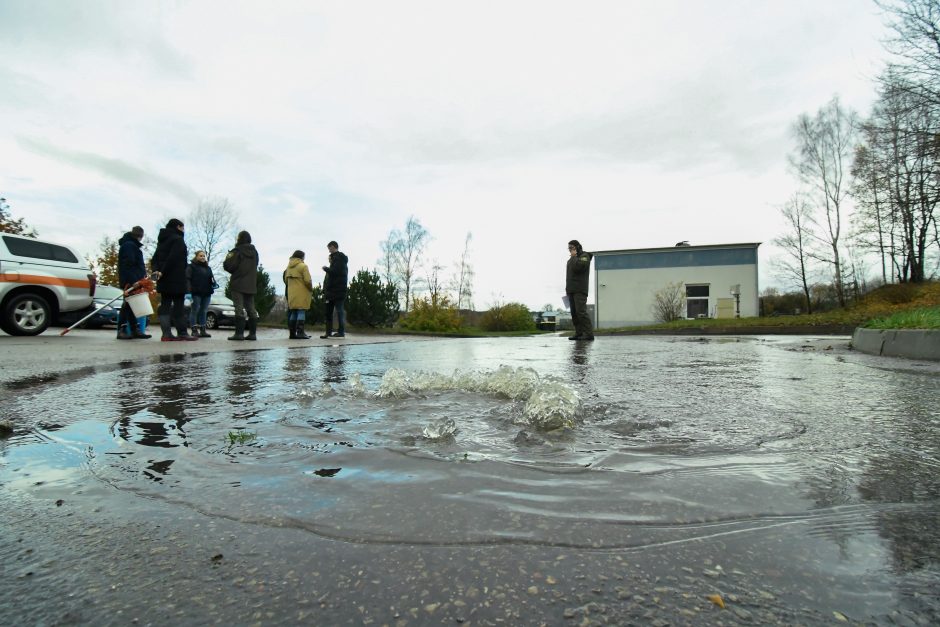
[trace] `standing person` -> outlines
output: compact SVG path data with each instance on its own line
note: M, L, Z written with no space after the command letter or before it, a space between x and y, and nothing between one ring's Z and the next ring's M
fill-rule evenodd
M329 252L329 266L321 267L325 273L323 284L323 291L325 303L326 325L325 335L320 336L322 340L330 337L345 338L345 320L344 303L347 291L348 267L348 259L346 255L339 251L337 241L330 241L327 247ZM332 334L332 326L334 309L338 318L338 330L337 334Z
M240 231L237 237L235 248L229 251L223 263L223 268L231 274L229 286L236 314L235 324L236 328L235 333L227 339L236 341L249 340L257 340L256 331L259 316L255 308L254 297L257 291L257 268L259 264L259 257L250 235L247 231ZM248 335L243 335L247 325Z
M571 240L568 244L569 257L566 270L566 293L568 297L575 333L568 340L579 340L594 341L592 324L587 312L587 299L589 287L589 272L592 254L583 250L581 244L576 240Z
M289 260L288 267L283 273L283 277L286 287L286 295L288 306L288 317L289 339L311 339L311 336L306 335L304 330L306 310L310 307L313 287L312 280L308 267L304 262L305 254L302 250L296 250Z
M160 229L157 240L157 246L151 261L151 267L157 279L157 290L161 295L161 301L157 311L162 333L161 341L182 341L199 339L188 334L184 305L186 289L187 248L183 237L184 223L178 219L174 218L168 221L166 227ZM176 326L177 336L172 335L172 326Z
M186 271L188 290L192 297L192 302L190 314L191 335L206 338L212 337L206 330L207 312L213 292L217 286L212 269L208 264L206 252L201 250L196 252Z
M123 235L119 241L118 263L119 285L125 290L138 281L146 277L147 271L142 250L143 228L135 225L131 230ZM117 339L148 339L152 336L147 334L139 327L138 322L129 304L125 300L119 312Z

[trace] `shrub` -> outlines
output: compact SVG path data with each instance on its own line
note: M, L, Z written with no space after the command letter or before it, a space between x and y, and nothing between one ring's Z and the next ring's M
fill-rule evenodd
M651 309L655 321L662 323L670 322L684 318L683 311L685 301L682 289L682 283L677 282L675 283L670 283L654 293L654 299Z
M535 331L535 324L527 307L520 303L496 304L483 314L480 324L483 329L487 331Z
M437 332L448 332L460 330L461 324L461 318L457 308L446 296L431 296L412 300L412 309L402 318L400 323L403 328L411 330Z
M359 270L350 283L346 303L346 313L348 321L357 325L366 325L372 327L391 325L396 321L399 313L399 296L397 287L390 283L382 284L377 271Z

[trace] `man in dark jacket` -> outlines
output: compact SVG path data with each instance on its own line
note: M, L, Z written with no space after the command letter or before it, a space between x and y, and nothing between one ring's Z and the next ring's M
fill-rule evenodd
M184 302L187 285L186 273L187 261L187 248L183 237L184 223L174 217L158 233L157 246L151 261L151 267L157 279L157 291L162 295L158 313L162 334L161 341L178 341L199 339L188 334L188 326L184 311ZM177 336L172 335L172 326L176 326Z
M235 324L236 328L235 333L227 339L236 341L249 340L257 340L256 331L259 316L255 308L254 297L257 291L257 270L259 263L259 257L256 249L253 245L250 234L246 231L241 231L237 237L235 248L229 251L223 263L223 268L231 275L229 286L236 314ZM244 335L247 323L248 335Z
M131 230L123 235L119 241L118 264L119 283L121 288L125 290L138 281L146 277L147 272L142 251L143 228L135 225ZM118 322L117 339L148 339L152 337L140 330L129 304L125 301L120 309Z
M589 288L589 272L592 254L583 250L582 245L576 240L572 240L568 243L569 257L566 270L566 293L568 297L575 333L568 339L594 341L592 324L587 312L587 299Z
M345 338L345 319L344 304L347 291L348 269L348 259L346 255L339 251L337 242L331 241L327 246L329 253L329 266L321 267L325 273L323 284L323 293L325 304L326 330L321 339L332 337ZM336 311L338 320L338 333L332 334L332 327L334 310Z

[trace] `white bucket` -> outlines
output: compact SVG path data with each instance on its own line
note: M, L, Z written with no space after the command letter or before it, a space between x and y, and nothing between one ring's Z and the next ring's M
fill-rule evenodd
M137 318L151 315L153 311L149 296L146 292L125 297L125 300L129 305L135 317Z

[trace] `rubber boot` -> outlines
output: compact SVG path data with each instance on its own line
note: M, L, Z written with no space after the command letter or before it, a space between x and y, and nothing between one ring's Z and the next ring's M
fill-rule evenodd
M199 326L198 328L199 334L198 332L199 337L204 338L211 338L211 335L206 331L206 327L204 326Z
M257 327L257 319L253 318L248 318L247 325L248 335L243 339L251 341L256 341L257 339L256 333Z
M305 322L303 321L297 321L296 326L296 339L310 339L313 337L306 334L304 330L304 326Z
M235 319L235 333L227 339L237 341L242 341L246 338L244 337L245 323L245 319L239 317Z
M289 339L297 339L296 331L297 321L295 320L289 320L288 323L289 335Z

